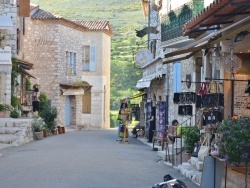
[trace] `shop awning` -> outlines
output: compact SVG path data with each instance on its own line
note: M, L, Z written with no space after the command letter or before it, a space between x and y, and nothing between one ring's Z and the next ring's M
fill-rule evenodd
M223 40L230 38L234 36L242 31L246 30L250 28L250 16L249 16L245 18L236 23L233 24L218 31L214 32L207 36L201 39L196 41L191 44L172 52L165 54L165 59L163 60L163 64L169 63L168 61L169 59L168 58L179 55L187 53L191 53L188 55L183 57L182 58L181 60L190 58L191 56L189 55L194 55L196 53L200 50L207 47L211 46L220 42ZM231 31L226 34L222 35L223 32L229 31L230 30L234 30L232 31ZM176 59L178 58L177 56Z
M17 63L24 69L29 70L33 68L33 64L27 61L19 59L17 59Z
M37 78L27 71L25 69L21 68L18 70L25 75L26 75L35 79L37 79Z
M76 88L74 89L68 89L63 92L63 95L84 95L85 92L83 88Z
M250 13L248 12L250 11L246 10L250 8L249 0L215 0L215 1L205 8L196 16L185 24L184 24L183 28L184 34L186 37L188 35L193 37L197 35L198 34L199 35L207 30L203 28L210 27L217 25L216 26L224 24L229 24L233 23L232 19L229 19L237 15L246 15Z
M61 88L63 96L64 95L85 95L83 94L93 86L90 85L86 85L74 84L62 83L60 84L59 84Z
M8 29L12 27L13 27L13 23L11 18L12 17L3 15L1 16L0 17L0 29Z
M142 79L138 81L136 87L138 89L149 88L151 83L151 80L145 80L147 79L144 80Z

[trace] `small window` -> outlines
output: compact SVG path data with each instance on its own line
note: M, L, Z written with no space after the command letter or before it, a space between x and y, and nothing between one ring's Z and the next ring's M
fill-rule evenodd
M82 70L85 71L95 71L96 69L96 47L92 45L90 46L83 46L83 61Z
M66 52L66 59L68 74L76 74L76 53L70 52Z
M83 63L82 67L83 65L82 70L85 71L89 71L90 69L90 46L83 46Z

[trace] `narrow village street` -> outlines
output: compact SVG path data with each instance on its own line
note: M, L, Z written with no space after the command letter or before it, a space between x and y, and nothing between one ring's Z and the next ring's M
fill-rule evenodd
M1 179L0 184L0 188L119 188L151 188L154 183L158 183L162 181L164 175L169 174L185 182L188 188L194 188L198 187L183 176L179 172L164 164L164 162L159 160L156 155L149 146L145 145L134 138L129 138L130 144L122 145L115 141L117 130L106 130L104 131L93 131L71 132L62 135L52 136L40 141L35 141L28 144L17 147L11 147L0 150L0 153L4 155L0 160L0 175Z

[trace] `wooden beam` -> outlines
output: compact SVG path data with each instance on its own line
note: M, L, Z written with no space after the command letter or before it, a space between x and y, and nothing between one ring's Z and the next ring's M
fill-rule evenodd
M200 24L200 27L203 27L217 25L227 24L231 24L234 22L232 21L225 21L223 22L218 22L207 24Z
M191 30L190 33L199 32L201 32L211 30L221 29L221 27L217 27L215 28L211 28L203 29L195 30Z
M167 64L172 63L174 62L183 60L188 59L193 56L197 53L199 52L199 50L195 50L197 51L194 51L188 55L183 57L171 59L172 60L168 60L164 61L163 59L163 64Z
M249 6L250 4L250 2L241 2L237 3L231 3L231 6Z
M245 11L247 12L238 12L227 14L217 14L213 16L215 17L229 17L233 16L240 15L250 14L250 11Z

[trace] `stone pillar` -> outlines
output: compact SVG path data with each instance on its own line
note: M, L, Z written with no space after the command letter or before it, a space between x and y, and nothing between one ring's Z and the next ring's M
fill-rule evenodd
M6 46L8 47L2 48L0 50L0 103L3 104L11 104L11 73L12 69L11 54L11 47Z

